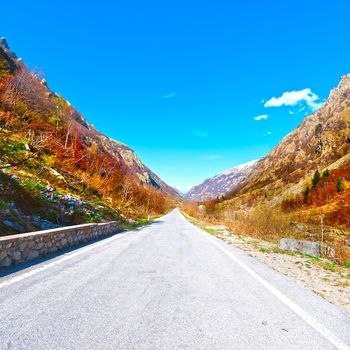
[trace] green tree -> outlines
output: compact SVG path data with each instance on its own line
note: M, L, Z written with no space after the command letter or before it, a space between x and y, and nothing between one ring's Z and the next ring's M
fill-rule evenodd
M323 171L322 177L324 178L330 176L330 171L327 169Z
M312 182L312 187L315 188L320 180L321 176L319 171L317 169L313 177Z
M309 200L310 189L309 186L307 186L303 194L304 196L304 203L305 203L307 204Z
M343 192L344 188L343 184L342 179L338 179L336 185L337 192L339 193Z

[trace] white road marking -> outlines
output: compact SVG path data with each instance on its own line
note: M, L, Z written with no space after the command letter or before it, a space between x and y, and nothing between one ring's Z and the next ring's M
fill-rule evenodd
M12 278L6 279L2 282L0 282L0 289L2 288L23 280L47 269L60 264L73 258L83 254L96 248L107 244L115 240L120 239L130 232L120 233L113 236L109 238L107 238L102 241L94 243L86 247L81 248L71 253L68 253L62 257L55 260L45 265L34 268L27 272L17 275Z
M194 228L200 232L203 237L218 248L225 254L229 257L255 279L271 293L290 309L331 343L339 350L350 350L350 346L345 343L341 340L327 328L319 322L313 317L290 299L270 283L259 275L252 269L235 256L234 254L226 249L215 241L205 232L196 226L191 224Z

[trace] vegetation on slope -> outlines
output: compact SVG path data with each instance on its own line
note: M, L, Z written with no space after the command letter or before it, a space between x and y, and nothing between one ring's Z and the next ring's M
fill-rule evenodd
M133 160L146 179L142 179L123 158L120 150L133 152L125 146L109 139L101 134L85 121L81 115L63 98L49 90L44 79L40 79L39 75L29 71L6 47L0 45L0 234L18 233L30 230L95 221L136 219L166 212L174 203L170 193L160 187L165 184L151 172L158 181L147 181L151 174L135 156Z
M243 233L269 240L276 240L287 236L315 241L322 241L334 247L338 261L350 261L350 91L350 75L342 77L338 87L332 91L326 103L316 113L306 117L301 125L284 138L267 156L259 161L252 172L240 186L224 198L203 202L186 203L185 208L189 214L216 223L222 223L239 233Z

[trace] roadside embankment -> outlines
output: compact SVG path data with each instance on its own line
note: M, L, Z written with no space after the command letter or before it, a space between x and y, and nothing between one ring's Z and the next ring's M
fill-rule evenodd
M200 227L209 233L224 241L228 244L232 245L244 251L249 255L259 260L272 268L285 275L332 303L339 306L350 313L350 266L346 264L341 265L334 263L334 261L309 254L304 254L294 251L281 249L279 244L248 236L236 234L232 232L224 225L214 225L193 218L183 213L192 223Z

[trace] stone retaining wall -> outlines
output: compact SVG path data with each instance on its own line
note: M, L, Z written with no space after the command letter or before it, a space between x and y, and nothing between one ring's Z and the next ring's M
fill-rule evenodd
M0 268L11 266L21 262L28 261L47 254L75 245L92 240L105 235L116 233L120 231L120 226L118 222L110 222L106 223L101 223L85 224L60 228L21 234L0 237Z

